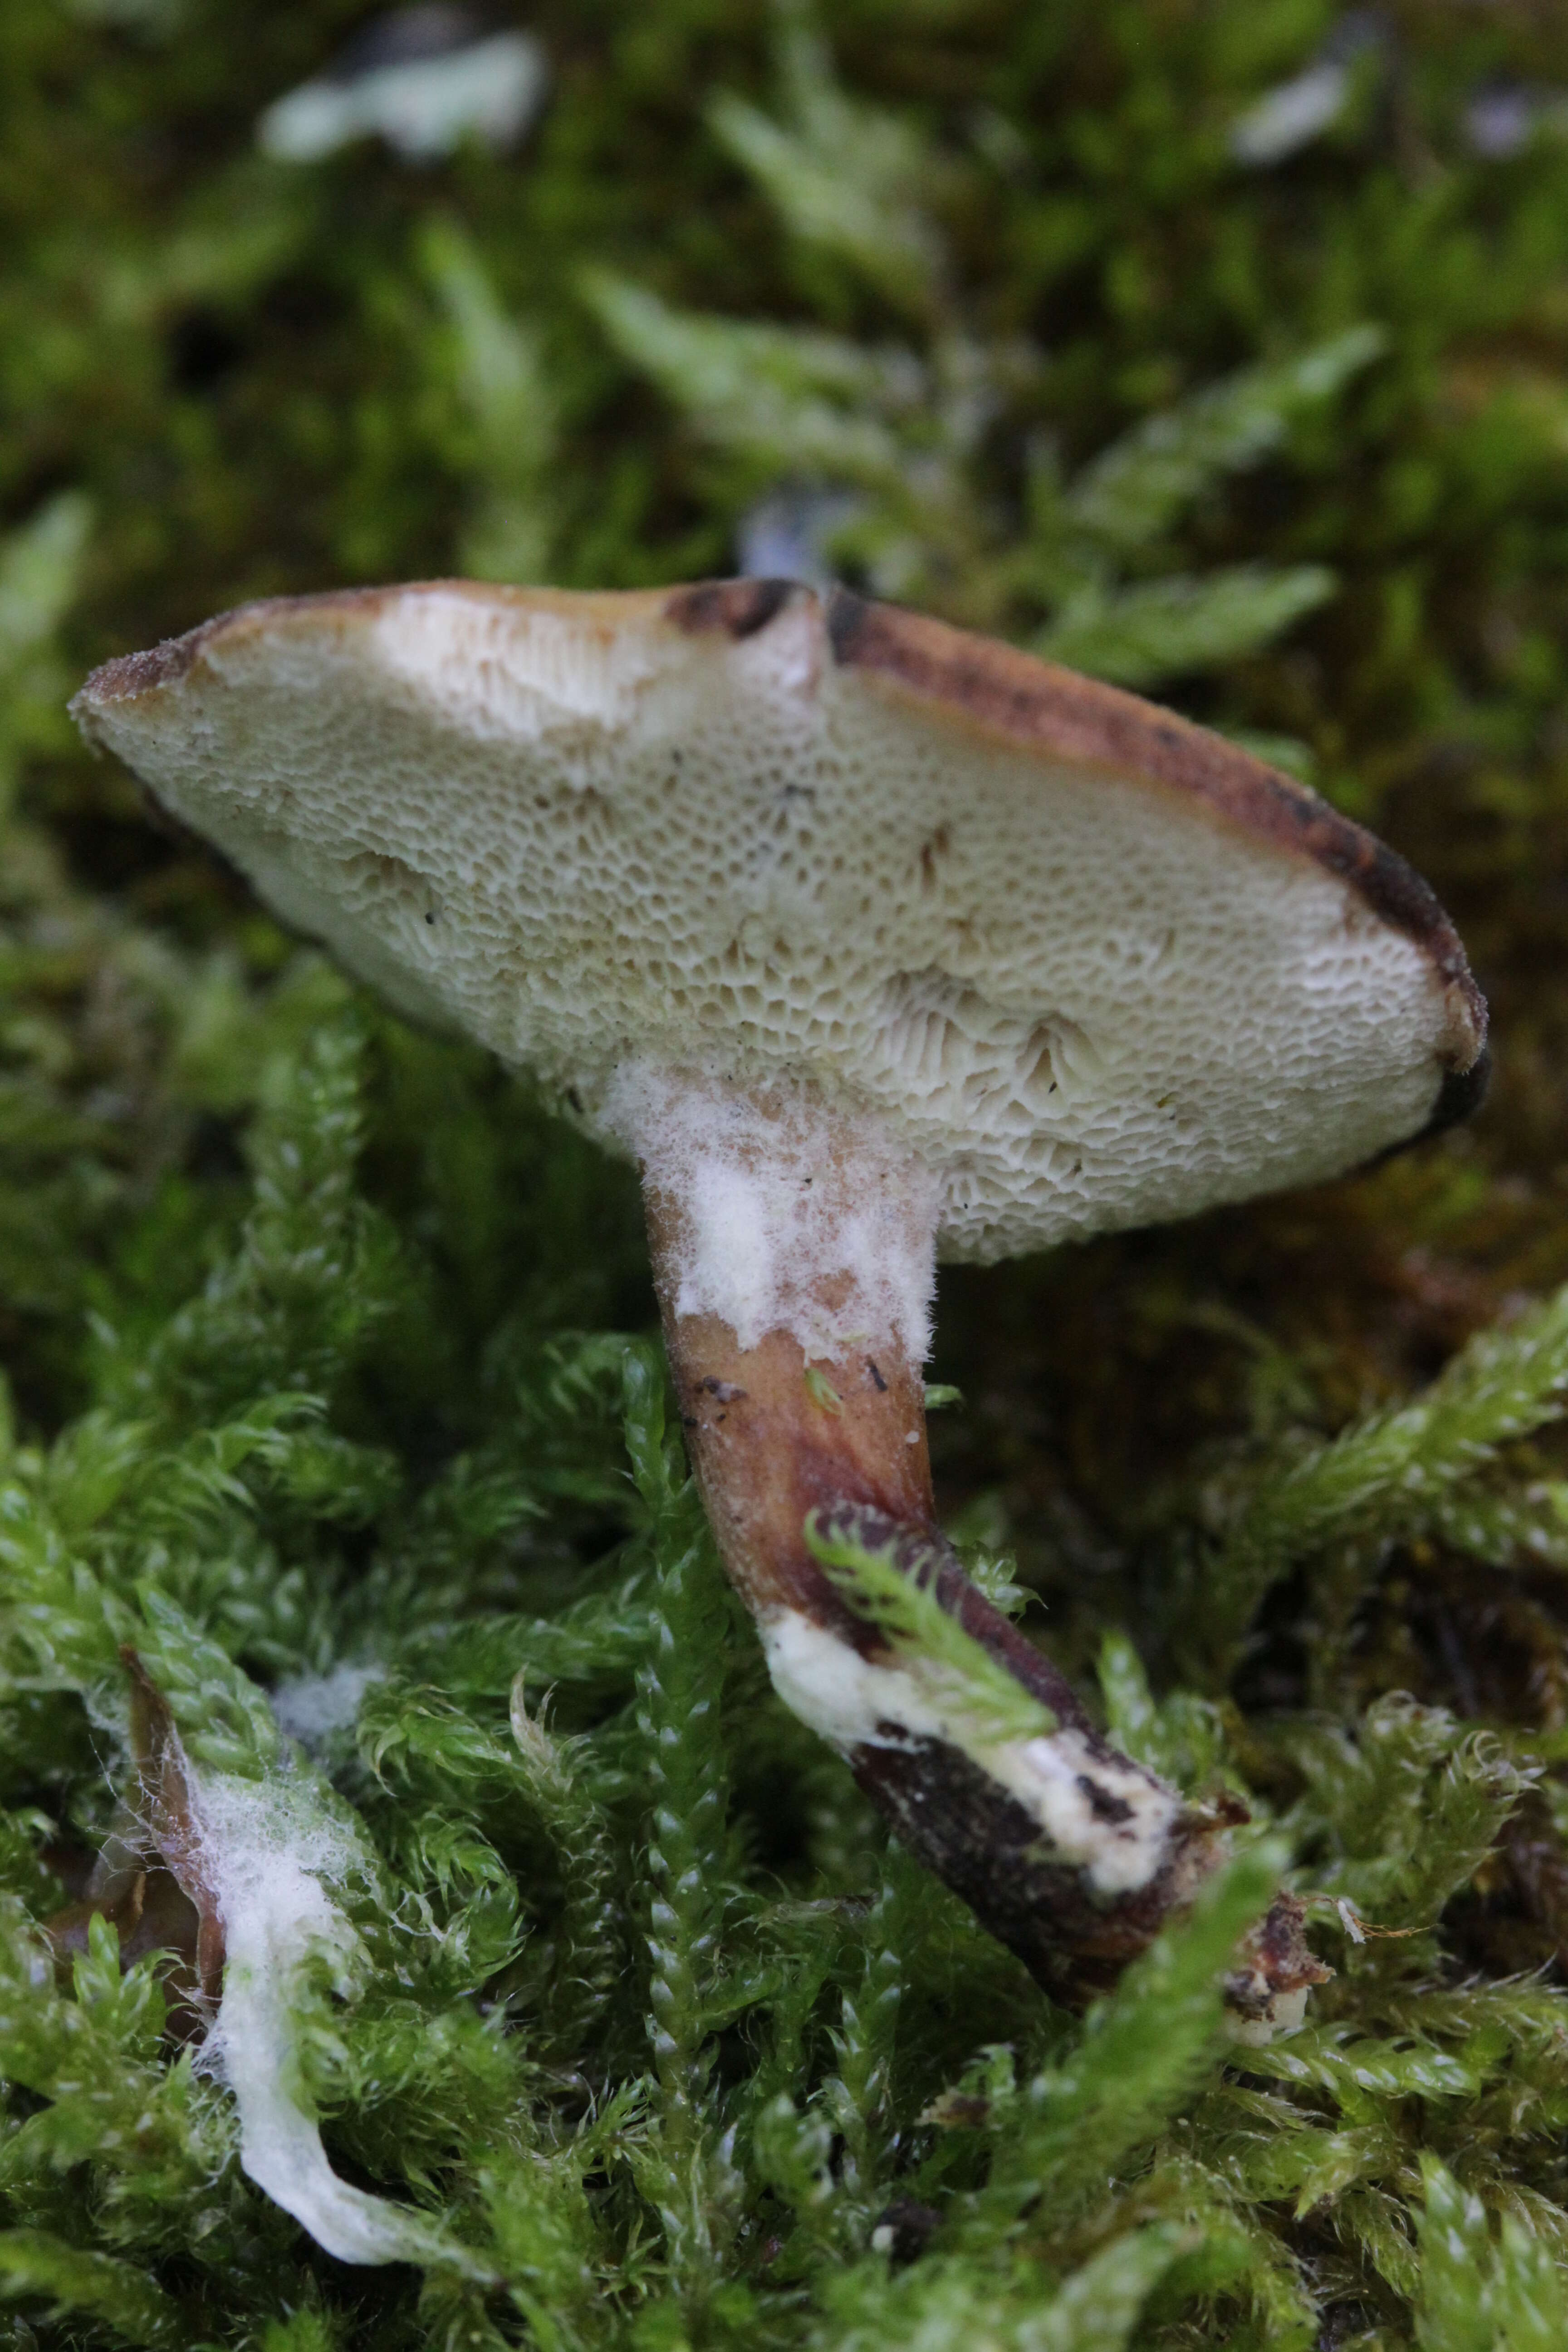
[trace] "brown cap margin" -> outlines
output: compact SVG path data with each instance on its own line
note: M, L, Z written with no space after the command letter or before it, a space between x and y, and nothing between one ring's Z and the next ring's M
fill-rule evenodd
M1003 643L836 588L828 598L825 625L837 660L889 682L912 699L941 706L950 714L1015 742L1120 772L1143 776L1194 799L1227 824L1312 860L1347 884L1382 920L1408 936L1426 952L1445 990L1451 1017L1443 1057L1457 1075L1477 1069L1486 1036L1487 1011L1457 933L1429 885L1402 856L1295 780L1272 769L1223 737L1119 688L1085 677ZM1438 1106L1444 1126L1474 1107L1479 1095L1466 1088Z
M358 589L324 592L312 595L257 600L217 614L181 635L163 641L156 647L115 657L94 670L72 702L72 711L89 721L92 703L128 699L184 679L209 643L234 629L263 628L273 616L292 615L307 611L337 612L363 618L404 592L396 589Z

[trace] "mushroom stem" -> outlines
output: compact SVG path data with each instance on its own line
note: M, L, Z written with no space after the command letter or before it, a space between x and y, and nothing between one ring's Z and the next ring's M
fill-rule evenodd
M1241 1809L1197 1809L1104 1739L1058 1671L971 1584L936 1523L926 1438L922 1379L927 1304L934 1279L935 1188L878 1128L800 1092L751 1097L641 1067L618 1079L609 1113L639 1156L667 1347L694 1469L728 1573L757 1621L776 1689L796 1715L837 1748L903 1842L1058 1998L1079 2001L1111 1983L1221 1859L1224 1832ZM1020 1724L998 1727L942 1666L899 1645L850 1606L822 1557L837 1547L893 1563L1018 1687ZM1236 1981L1247 2014L1268 2024L1273 2003L1323 1973L1271 1913L1272 1939Z

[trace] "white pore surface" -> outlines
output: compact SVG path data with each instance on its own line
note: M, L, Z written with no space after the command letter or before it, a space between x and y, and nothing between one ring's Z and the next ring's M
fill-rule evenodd
M816 598L804 589L750 638L680 631L655 598L574 597L458 583L240 616L211 634L183 679L79 705L89 730L124 756L175 816L216 843L277 911L413 1013L463 1028L558 1091L604 1139L624 1137L611 1082L626 1058L767 1087L806 1079L831 1101L879 1119L895 1154L922 1162L938 1185L942 1254L983 1260L1327 1176L1421 1129L1437 1097L1446 1007L1426 953L1308 856L1263 842L1171 789L1005 741L835 664Z
M239 2115L241 2163L247 2175L336 2259L363 2264L404 2261L465 2265L464 2253L423 2217L342 2181L330 2168L317 2124L297 2096L298 2063L291 2008L306 1962L324 1955L340 1978L352 1959L357 1938L331 1891L367 1860L353 1831L328 1815L306 1772L285 1773L263 1782L197 1771L184 1759L195 1833L192 1858L222 1917L226 1952L221 2001L202 2053L230 2088Z
M647 1063L629 1061L618 1066L604 1093L601 1116L606 1130L637 1157L648 1189L675 1206L668 1223L676 1276L665 1306L679 1316L713 1314L728 1323L744 1349L775 1328L792 1332L808 1357L836 1357L852 1345L892 1346L917 1366L928 1354L938 1187L929 1170L891 1139L883 1122L845 1110L832 1117L819 1097L795 1089L779 1093L765 1105L710 1081L685 1079Z
M955 1682L923 1670L920 1661L891 1666L873 1663L803 1613L785 1609L762 1619L760 1627L773 1685L791 1711L846 1756L857 1747L905 1747L919 1739L936 1739L959 1748L1022 1805L1063 1862L1083 1870L1095 1891L1110 1897L1147 1885L1166 1862L1183 1801L1156 1779L1125 1758L1092 1752L1081 1734L1068 1727L1027 1740L984 1739L965 1713L962 1689ZM1084 1777L1130 1805L1128 1820L1111 1823L1097 1817L1081 1783Z

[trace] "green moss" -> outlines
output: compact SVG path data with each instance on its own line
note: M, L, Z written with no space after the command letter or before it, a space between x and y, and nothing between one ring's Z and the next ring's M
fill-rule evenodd
M1563 2335L1568 1918L1568 1342L1563 551L1568 532L1568 146L1549 130L1506 160L1472 152L1464 108L1481 84L1568 85L1568 40L1549 11L1397 6L1340 123L1272 173L1237 164L1226 127L1329 28L1321 0L839 0L829 57L804 16L719 0L543 0L554 94L526 149L408 172L371 145L294 172L253 152L252 118L359 19L354 5L14 0L0 15L6 271L0 299L0 2280L22 2345L748 2347L1350 2346L1542 2352ZM832 551L851 575L1161 688L1196 716L1279 746L1418 860L1458 914L1495 1008L1499 1083L1479 1126L1347 1184L943 1285L934 1439L942 1506L978 1576L1048 1642L1127 1746L1191 1792L1242 1795L1260 1838L1089 2021L1069 2021L884 1838L843 1768L779 1708L713 1560L665 1411L636 1188L471 1051L411 1034L258 919L237 887L146 827L126 779L79 752L59 707L84 667L251 594L461 569L602 587L725 569L742 513L780 478L840 493ZM139 1869L129 1649L165 1696L196 1781L351 1824L360 1859L294 1957L285 2077L342 2177L416 2211L423 2268L341 2265L245 2176L234 2099L192 2053L192 1918ZM1298 2037L1244 2053L1222 2038L1216 1972L1283 1867L1336 1974ZM110 1917L86 1923L87 1876L105 1843L129 1859ZM316 1744L295 1775L268 1695Z

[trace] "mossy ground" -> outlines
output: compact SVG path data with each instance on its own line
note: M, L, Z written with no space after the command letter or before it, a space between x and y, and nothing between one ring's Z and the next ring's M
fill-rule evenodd
M359 1L10 0L0 15L0 1344L8 1381L0 1491L0 2263L17 2344L735 2346L1376 2346L1546 2352L1568 2333L1568 1485L1555 1418L1568 1384L1568 148L1549 127L1508 158L1479 156L1465 126L1478 91L1568 87L1568 33L1552 7L1417 0L1385 9L1338 122L1273 171L1237 163L1226 127L1331 29L1319 0L837 0L832 71L747 0L543 0L554 91L526 148L411 171L372 144L303 172L257 156L253 119L362 17ZM1211 723L1275 739L1427 871L1458 919L1494 1009L1498 1079L1476 1127L1347 1183L1010 1268L944 1277L934 1374L964 1396L935 1423L942 1508L994 1586L1010 1554L1036 1629L1134 1746L1197 1792L1228 1780L1273 1837L1086 2028L1062 2016L879 1835L841 1769L777 1710L710 1556L663 1420L635 1187L475 1054L410 1034L270 928L234 884L147 825L126 777L83 756L60 708L87 667L252 595L477 567L613 587L725 571L748 503L785 475L851 489L837 556L857 576L1038 642L1065 628ZM81 1892L128 1782L129 1644L164 1693L195 1769L267 1790L283 1768L262 1690L372 1667L301 1788L367 1841L338 1937L291 1976L292 2083L343 2176L434 2216L455 2253L377 2271L336 2263L244 2178L230 2095L193 2063L167 1957L121 1967L103 1925L58 1979L41 1927ZM1239 2061L1219 2040L1215 1970L1283 1860L1338 1973L1301 2037ZM1213 584L1236 564L1334 575L1247 634ZM819 167L859 188L869 232L807 232L790 192ZM1371 327L1376 343L1311 401L1279 388L1298 355ZM1158 412L1191 460L1178 496L1132 464ZM694 315L813 331L812 346L691 341ZM742 350L771 396L738 421L710 371ZM1107 522L1095 460L1120 442L1133 507ZM773 180L757 163L756 110L785 129ZM1340 1903L1394 1934L1354 1942Z

